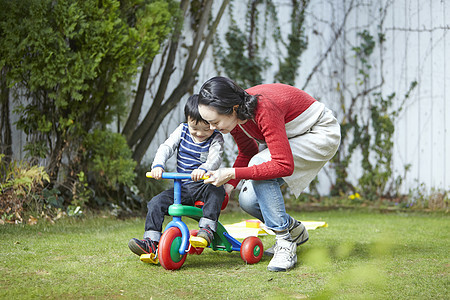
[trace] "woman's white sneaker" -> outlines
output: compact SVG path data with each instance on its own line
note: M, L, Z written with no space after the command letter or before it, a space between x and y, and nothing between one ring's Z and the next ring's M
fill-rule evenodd
M295 242L293 242L283 239L277 239L274 249L274 254L267 268L270 271L278 272L281 271L286 271L294 267L297 262L297 257L296 250L297 246Z
M294 223L292 229L289 230L292 239L297 245L298 246L308 241L309 237L309 234L305 226L301 223L294 219ZM268 256L272 256L274 255L274 251L275 245L272 246L264 251L264 254Z

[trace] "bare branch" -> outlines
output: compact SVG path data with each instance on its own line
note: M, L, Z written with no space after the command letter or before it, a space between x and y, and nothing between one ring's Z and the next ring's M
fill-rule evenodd
M169 44L167 44L162 52L161 58L161 62L157 70L154 75L152 75L150 82L147 87L147 88L149 91L155 82L164 66L165 58L167 54L169 48Z
M135 128L138 121L142 106L146 90L146 87L150 72L152 62L149 62L142 67L141 73L136 94L133 103L132 108L130 112L126 123L121 133L126 137L127 141Z
M198 50L200 46L201 42L203 38L203 34L208 23L209 18L213 0L207 0L203 9L205 11L202 13L201 18L198 24L198 28L196 30L194 39L193 44L190 49L188 58L186 61L183 77L186 76L192 76L192 68L198 55Z
M348 16L353 9L354 7L353 3L354 1L352 0L350 4L349 8L346 12L342 23L340 27L336 33L334 38L328 48L314 67L308 76L305 83L302 88L304 90L309 83L312 78L312 76L316 73L320 66L325 60L331 52L335 44L341 35L346 24Z
M387 32L388 31L394 31L413 32L431 32L441 30L447 31L445 30L450 30L450 26L439 26L431 28L405 28L397 27L393 26L395 27L389 27L385 28Z
M215 19L209 32L204 42L203 47L200 54L198 58L195 66L193 70L193 74L197 73L202 63L208 49L213 39L213 37L216 31L222 17L226 8L229 3L229 0L224 0Z

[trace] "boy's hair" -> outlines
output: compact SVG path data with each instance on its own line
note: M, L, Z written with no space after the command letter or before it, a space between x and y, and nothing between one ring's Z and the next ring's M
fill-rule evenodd
M188 120L188 117L195 121L197 125L200 121L201 122L208 124L210 124L202 118L199 112L198 107L198 94L193 94L195 95L190 96L187 101L184 110L186 121Z

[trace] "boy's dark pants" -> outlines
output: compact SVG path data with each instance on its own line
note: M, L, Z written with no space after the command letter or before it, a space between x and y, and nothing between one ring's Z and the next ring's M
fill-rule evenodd
M193 206L195 202L199 200L204 202L203 211L203 217L217 222L225 195L225 191L223 186L217 187L211 184L204 184L202 180L195 182L190 182L182 185L181 190L181 203L185 205L189 205ZM149 231L152 230L161 232L164 220L164 216L168 214L168 207L174 203L174 189L172 188L162 192L150 200L147 205L148 209L145 225L145 231Z

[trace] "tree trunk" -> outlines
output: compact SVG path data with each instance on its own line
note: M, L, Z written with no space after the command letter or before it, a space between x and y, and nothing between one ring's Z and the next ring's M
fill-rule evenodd
M185 81L181 81L179 85L174 91L167 101L161 106L155 118L143 137L137 145L133 154L133 159L140 163L156 133L161 123L166 116L177 104L180 100L183 95L187 93L190 88L195 85L195 81L193 77L191 77Z
M150 109L142 122L136 128L132 134L127 133L129 146L134 148L133 158L139 163L145 154L161 123L165 117L179 102L183 96L191 90L196 83L195 77L204 59L207 50L211 44L214 34L227 5L230 0L224 0L214 21L206 35L205 33L208 29L208 22L210 17L213 0L207 0L201 14L199 23L194 36L193 43L189 50L189 54L185 64L182 78L171 94L166 100L164 99L171 76L174 70L174 64L178 49L178 45L181 32L181 26L177 26L178 30L173 34L167 58L164 62L165 66L160 82L158 90L154 98ZM185 16L188 8L189 1L182 1L180 6ZM204 42L201 50L199 53L200 45Z
M58 175L61 164L62 157L66 143L65 139L61 133L62 132L56 131L56 137L55 135L56 140L50 156L50 161L48 165L48 173L50 178L50 182L52 183L57 182Z
M141 111L144 98L146 92L147 82L149 78L152 62L149 62L142 67L142 69L138 86L134 102L130 113L126 123L122 131L122 133L128 141L130 138L137 125Z
M12 137L10 119L10 115L9 98L10 90L7 85L6 77L7 70L5 66L1 71L0 82L0 89L1 109L0 132L0 153L5 154L5 156L2 160L2 164L3 162L9 163L12 159Z
M173 68L177 50L178 48L178 44L182 26L181 25L183 21L182 18L176 22L182 22L175 25L176 29L171 39L169 53L167 58L165 67L161 78L159 87L152 104L146 116L139 126L136 129L128 140L129 147L134 147L138 142L146 133L156 117L160 106L164 99L170 77L173 72ZM179 4L185 16L189 2L189 1L183 1Z

